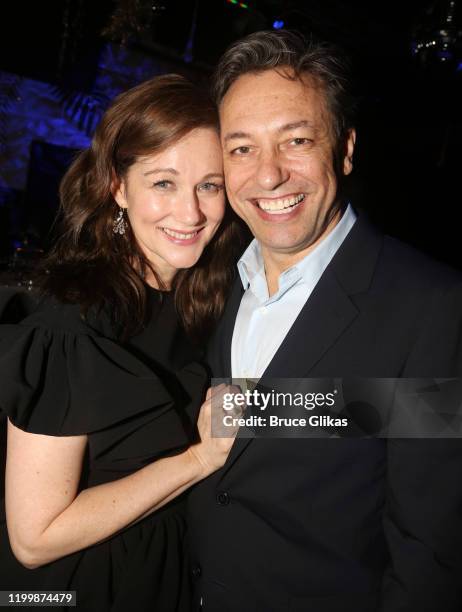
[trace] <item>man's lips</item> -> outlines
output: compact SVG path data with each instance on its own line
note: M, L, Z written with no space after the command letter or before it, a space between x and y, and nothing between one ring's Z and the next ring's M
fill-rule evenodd
M258 212L263 218L280 217L284 219L289 218L302 204L306 198L306 193L294 193L282 196L278 198L253 198L250 200L255 206Z

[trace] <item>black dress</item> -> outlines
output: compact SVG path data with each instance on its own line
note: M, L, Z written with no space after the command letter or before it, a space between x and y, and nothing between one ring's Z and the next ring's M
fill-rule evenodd
M89 316L84 322L79 313L79 307L47 301L18 325L0 325L0 407L15 425L28 432L59 436L88 434L88 445L80 489L121 478L160 458L182 452L195 437L195 424L207 381L207 373L198 360L198 352L187 340L178 323L171 294L148 289L152 317L143 332L123 344L117 343L107 315ZM3 503L0 519L0 590L76 590L78 611L188 612L191 601L183 494L164 507L105 541L34 570L24 569L12 555L7 535Z

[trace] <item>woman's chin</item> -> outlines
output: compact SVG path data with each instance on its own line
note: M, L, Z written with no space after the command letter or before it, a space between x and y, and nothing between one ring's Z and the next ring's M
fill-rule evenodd
M185 255L178 257L172 258L165 262L167 264L161 267L165 269L160 273L164 272L168 276L172 277L181 270L188 269L194 266L198 261L200 257L201 253L197 254Z

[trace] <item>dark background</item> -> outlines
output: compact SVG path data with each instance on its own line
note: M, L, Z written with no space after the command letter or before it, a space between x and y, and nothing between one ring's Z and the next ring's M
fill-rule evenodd
M223 0L169 0L145 2L140 0L50 0L38 3L2 2L0 25L0 73L49 83L59 94L63 109L74 118L85 109L85 126L81 114L79 128L90 138L97 116L120 89L135 84L140 77L133 68L118 67L126 80L101 94L101 81L97 84L103 48L125 49L135 67L139 57L155 62L156 72L179 72L205 82L227 44L251 32L281 25L336 42L344 47L354 61L356 90L359 96L358 139L354 174L350 187L354 203L367 210L383 229L456 266L462 267L458 213L462 203L459 180L462 170L460 150L462 99L462 12L458 0L359 1L324 0L315 2L291 0L259 0L240 3ZM32 142L24 189L9 189L7 175L0 184L0 251L7 260L20 247L46 248L48 231L56 206L56 191L59 180L76 148L50 143L45 139ZM8 121L8 89L0 90L0 138L3 122Z

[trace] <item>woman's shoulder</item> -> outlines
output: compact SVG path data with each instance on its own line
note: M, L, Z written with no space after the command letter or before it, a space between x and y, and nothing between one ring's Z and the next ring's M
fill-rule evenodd
M27 327L45 330L49 333L58 332L66 332L70 334L95 336L99 334L114 340L115 336L106 309L88 308L85 313L82 304L63 301L54 296L32 291L17 290L13 288L0 288L0 324L16 324L18 332Z
M15 287L4 286L0 286L0 324L11 324L18 323L32 313L37 309L38 301L36 292Z
M54 299L39 297L31 311L21 322L0 324L0 406L15 425L29 432L51 435L76 435L99 430L155 406L168 404L171 399L159 376L117 342L98 331L96 327L83 319L78 304L65 304Z
M80 304L64 303L51 296L36 296L35 309L18 324L25 326L39 327L53 331L65 331L79 333L87 333L89 329L81 313L81 309Z

